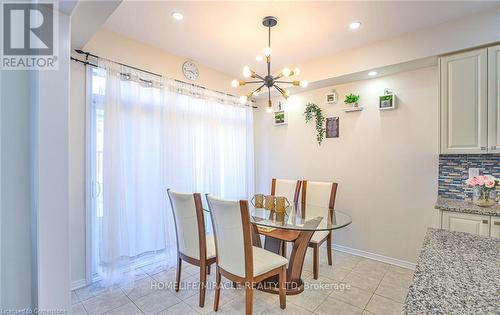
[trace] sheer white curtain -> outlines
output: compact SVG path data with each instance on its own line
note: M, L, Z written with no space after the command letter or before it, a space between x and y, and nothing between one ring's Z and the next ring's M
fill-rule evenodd
M245 199L253 194L253 129L252 112L250 108L223 103L213 95L206 95L205 99L191 96L198 89L194 88L192 93L190 87L181 83L176 83L166 95L167 121L168 129L166 139L167 180L169 187L183 191L207 192L215 195L233 199ZM185 93L176 92L181 88Z
M187 192L207 192L228 198L247 198L253 194L253 129L251 108L237 105L235 99L171 80L165 80L139 73L110 62L99 62L105 70L96 71L91 84L102 85L99 93L92 93L94 141L94 164L102 164L92 168L95 181L101 184L100 198L95 198L93 229L94 264L97 273L109 284L119 283L133 279L133 271L138 262L150 261L154 258L169 266L174 266L176 254L175 228L166 194L166 188Z

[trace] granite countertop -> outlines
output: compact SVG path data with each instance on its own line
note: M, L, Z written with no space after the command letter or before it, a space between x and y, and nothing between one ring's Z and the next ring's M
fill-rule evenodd
M425 237L414 275L409 290L403 310L403 314L499 314L500 310L500 239L481 236L459 232L452 232L441 229L429 228Z
M441 197L438 197L435 207L437 209L456 212L475 214L481 215L500 216L500 205L498 203L491 207L481 207L474 204L470 201L460 200Z

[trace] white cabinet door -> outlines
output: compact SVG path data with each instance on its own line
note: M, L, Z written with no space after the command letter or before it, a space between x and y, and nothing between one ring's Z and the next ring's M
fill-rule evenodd
M491 217L491 221L490 236L493 237L500 238L500 217Z
M442 228L452 231L464 232L474 234L488 236L490 235L490 216L485 216L452 212L444 211L442 219Z
M488 144L489 152L494 153L500 153L500 45L488 48Z
M440 115L441 153L487 153L487 148L488 115L487 110L487 50L486 48L443 57L440 60Z

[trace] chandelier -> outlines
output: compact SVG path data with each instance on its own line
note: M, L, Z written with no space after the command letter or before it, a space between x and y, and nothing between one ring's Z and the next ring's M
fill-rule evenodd
M246 78L252 78L252 80L233 80L231 85L235 88L249 84L258 84L258 87L253 91L244 96L240 96L240 101L243 103L249 100L253 96L257 96L262 90L267 88L268 100L268 106L266 110L270 113L272 111L271 90L273 87L281 94L283 98L287 99L290 94L289 90L277 85L280 84L290 84L293 86L307 87L308 81L304 80L298 81L297 80L289 81L282 79L301 74L300 73L300 69L296 68L292 70L286 67L278 74L274 76L271 73L271 28L277 25L277 18L272 16L268 16L263 18L262 24L268 28L268 46L264 48L263 53L266 59L267 69L267 74L262 76L258 74L248 66L243 67L243 76Z

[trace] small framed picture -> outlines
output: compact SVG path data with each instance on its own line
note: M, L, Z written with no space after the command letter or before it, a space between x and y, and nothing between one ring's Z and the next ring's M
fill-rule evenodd
M338 138L339 136L339 117L328 117L330 118L326 118L326 138Z
M396 96L393 94L385 94L387 95L380 96L379 99L379 110L383 110L394 109L396 108L396 101L395 103Z
M336 104L338 99L337 94L335 91L329 92L331 93L326 94L326 103L329 104Z
M280 111L275 111L273 115L273 121L274 125L283 125L287 124L287 116L285 111L283 110L278 110Z

